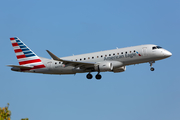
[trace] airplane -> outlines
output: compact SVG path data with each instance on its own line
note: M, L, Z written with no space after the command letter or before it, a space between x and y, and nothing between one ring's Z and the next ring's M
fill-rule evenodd
M37 56L34 52L17 37L11 37L10 40L19 63L19 65L6 65L13 68L11 68L12 71L23 72L35 73L52 74L56 74L61 75L66 74L87 73L89 73L86 75L87 79L92 79L93 77L94 76L90 73L93 72L97 72L97 75L94 77L99 81L102 77L99 72L112 72L116 73L123 72L126 70L126 66L149 62L150 64L150 70L152 71L156 70L152 67L155 62L155 61L164 59L169 57L173 54L159 46L151 44L142 45L130 47L113 49L114 50L109 50L91 53L85 54L76 55L65 57L58 58L60 57L58 57L48 50L47 49L48 54L53 58L49 59Z

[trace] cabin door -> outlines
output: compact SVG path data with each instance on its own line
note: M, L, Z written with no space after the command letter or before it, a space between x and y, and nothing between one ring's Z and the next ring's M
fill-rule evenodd
M143 48L142 49L143 56L147 56L147 47L145 47Z

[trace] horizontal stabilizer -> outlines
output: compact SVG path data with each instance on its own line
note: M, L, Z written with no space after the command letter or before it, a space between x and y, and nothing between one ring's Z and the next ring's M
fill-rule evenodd
M25 66L13 65L8 65L6 66L13 67L23 69L30 69L34 67L32 66L33 67Z

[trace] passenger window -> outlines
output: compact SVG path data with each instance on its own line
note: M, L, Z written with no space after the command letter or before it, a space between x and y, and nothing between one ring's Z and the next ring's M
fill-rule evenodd
M123 52L120 53L123 54Z
M115 55L115 53L112 54Z
M57 62L54 63L57 64Z
M135 49L134 52L136 52Z
M77 62L77 59L76 60Z
M126 54L128 53L126 52L125 52Z
M108 55L111 56L111 54Z
M94 59L94 57L91 58Z
M116 54L119 55L119 53Z
M82 60L81 58L80 61Z
M100 56L103 57L103 55Z
M86 58L83 59L86 60Z
M99 58L99 56L96 57Z
M131 51L130 52L131 54Z
M104 56L107 57L107 55Z
M90 57L87 58L90 59Z

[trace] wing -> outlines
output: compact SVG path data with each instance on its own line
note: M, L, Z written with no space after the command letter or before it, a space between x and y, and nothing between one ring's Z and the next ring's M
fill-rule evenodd
M75 61L65 60L59 58L48 50L46 50L48 53L53 59L54 60L60 61L64 63L62 64L74 66L75 67L79 67L90 68L94 67L96 63L84 62Z

